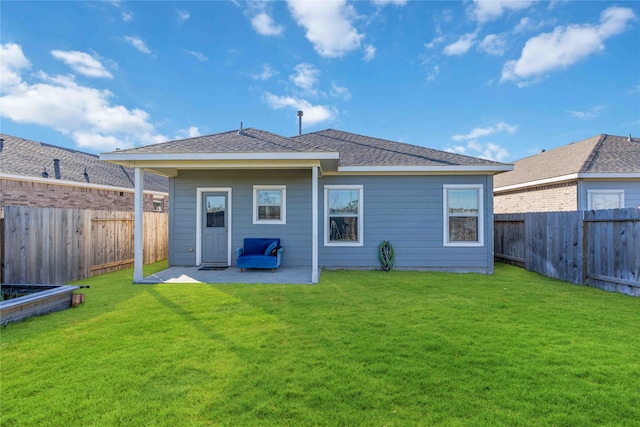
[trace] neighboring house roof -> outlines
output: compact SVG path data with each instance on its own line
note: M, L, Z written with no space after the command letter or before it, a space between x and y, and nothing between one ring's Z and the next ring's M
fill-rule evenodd
M133 169L100 161L97 155L91 154L4 134L0 134L0 167L0 177L13 178L33 178L38 181L48 180L54 183L58 180L67 183L76 182L84 186L96 185L130 189L134 189L134 173ZM153 174L145 174L144 190L168 193L168 178ZM54 159L58 160L57 167Z
M161 162L189 161L208 162L235 160L253 161L260 160L284 160L291 161L322 160L325 172L330 169L345 172L383 171L389 168L397 170L434 171L473 171L496 172L511 170L512 166L497 162L451 153L403 143L374 138L330 129L289 138L260 130L250 128L239 131L233 131L152 145L103 154L101 159L131 166L134 164L150 168L161 168ZM172 168L180 166L173 163Z
M587 139L566 145L514 162L514 171L494 176L494 188L498 190L506 187L532 185L556 181L609 175L613 177L640 177L640 138L634 138L601 134Z

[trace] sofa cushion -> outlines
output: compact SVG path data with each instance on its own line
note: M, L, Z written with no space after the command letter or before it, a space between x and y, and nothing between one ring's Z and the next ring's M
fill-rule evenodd
M245 238L244 241L243 249L244 254L249 255L264 255L266 249L271 243L275 241L280 245L280 238Z
M272 250L278 246L278 242L277 241L273 241L266 249L264 253L264 255L272 255Z

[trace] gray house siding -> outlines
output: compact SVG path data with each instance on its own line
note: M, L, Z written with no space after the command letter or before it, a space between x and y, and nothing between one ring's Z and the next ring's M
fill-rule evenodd
M449 271L493 273L492 176L384 176L325 176L318 179L318 214L319 266L329 268L379 268L378 247L383 240L389 240L394 247L397 268L445 270ZM170 266L196 265L196 197L198 188L211 187L232 187L232 248L242 247L244 237L279 237L284 248L282 267L308 267L311 263L311 170L229 170L225 171L181 171L178 177L170 179ZM443 243L443 188L445 184L483 184L484 232L484 245L480 247L445 247ZM363 247L324 246L324 189L325 185L363 185ZM286 185L286 225L252 224L253 185ZM231 264L237 263L233 252Z
M379 268L378 247L383 240L389 240L394 248L397 268L422 269L491 273L493 269L492 223L492 176L327 176L319 180L319 266L330 268ZM484 247L445 247L443 243L443 188L444 184L482 184L484 200ZM324 185L363 185L363 247L324 246Z
M227 187L232 188L232 227L231 232L232 248L242 247L244 238L249 237L279 237L285 250L281 267L296 267L309 266L311 262L311 196L311 170L226 170L224 171L181 171L179 176L171 179L170 251L169 264L177 266L187 266L196 264L196 200L198 188ZM252 216L253 210L253 185L286 185L286 224L253 224ZM235 253L232 253L232 264L236 264Z
M625 208L640 207L640 180L588 180L584 179L579 181L579 210L588 210L588 190L624 190L624 194Z

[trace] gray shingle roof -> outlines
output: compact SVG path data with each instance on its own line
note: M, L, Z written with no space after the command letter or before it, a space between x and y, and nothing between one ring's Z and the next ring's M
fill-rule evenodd
M249 128L240 134L236 131L227 132L146 146L117 152L127 154L173 154L196 153L248 153L339 152L339 166L350 166L505 166L501 163L408 144L364 136L331 129L288 138L265 131Z
M308 146L297 143L292 139L257 129L247 128L241 132L233 131L167 142L119 151L116 153L153 154L214 153L248 153L271 152L305 152L310 151Z
M640 173L640 139L617 136L602 134L587 139L562 146L515 162L513 171L494 176L494 187L497 188L580 173Z
M123 188L133 188L134 173L132 169L101 161L96 155L3 134L0 134L0 138L4 139L0 148L0 173L14 175L42 178L45 167L49 179L53 182L57 180L54 159L59 159L59 179L74 182L113 186ZM168 178L146 172L144 184L145 190L153 191L168 192Z
M441 151L419 146L360 135L331 129L315 132L294 137L293 139L313 147L313 151L325 150L330 151L336 151L340 153L339 166L504 166L503 163Z

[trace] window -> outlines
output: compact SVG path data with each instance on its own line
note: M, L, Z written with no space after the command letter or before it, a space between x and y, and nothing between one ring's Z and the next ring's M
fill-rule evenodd
M616 209L620 208L624 208L624 190L588 190L588 210Z
M331 185L324 187L325 224L325 246L363 246L363 186L355 186Z
M253 185L253 224L286 224L286 186L273 186Z
M484 246L483 225L483 189L482 185L445 185L443 188L444 202L444 246Z
M153 211L156 212L164 212L164 197L160 196L154 196L153 199Z

